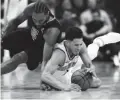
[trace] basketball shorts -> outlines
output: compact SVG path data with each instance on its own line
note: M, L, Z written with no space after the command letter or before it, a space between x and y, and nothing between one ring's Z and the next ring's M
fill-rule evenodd
M22 29L17 29L17 30L12 32L12 34L10 34L2 39L3 42L1 44L3 49L6 49L10 51L12 55L12 56L22 51L25 51L27 53L28 57L27 65L29 70L34 70L36 67L37 69L37 67L40 61L41 63L43 55L44 40L42 36L40 37L39 42L40 43L38 43L33 42L33 40L31 34L30 35L31 30L28 28L20 28Z

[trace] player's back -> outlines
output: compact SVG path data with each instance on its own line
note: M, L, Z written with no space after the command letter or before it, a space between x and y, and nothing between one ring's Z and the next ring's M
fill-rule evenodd
M40 41L43 40L43 36L45 33L47 29L52 28L58 28L60 31L60 33L58 37L57 42L61 41L60 40L61 34L61 27L58 21L56 21L58 20L54 18L51 20L42 25L41 28L37 28L33 21L32 17L29 18L29 19L31 22L31 26L29 26L29 29L31 29L31 35L33 35L34 37L35 33L36 32L37 32L36 35L38 35L35 41L34 39L34 42L38 44L42 42ZM43 41L43 43L44 43L44 42Z

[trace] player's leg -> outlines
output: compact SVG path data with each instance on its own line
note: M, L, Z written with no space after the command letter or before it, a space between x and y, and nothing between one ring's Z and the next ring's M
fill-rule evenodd
M1 66L1 75L8 73L16 69L19 64L24 63L26 62L28 58L26 53L23 51L19 53L18 53L11 58L11 59L7 61L2 63Z
M50 84L45 84L43 81L41 85L41 78L40 80L41 76L41 66L40 66L42 62L43 56L43 48L44 44L43 46L39 47L34 46L34 47L30 49L25 51L27 53L28 57L27 65L28 69L32 71L39 72L40 77L39 75L40 85L40 89L43 90L51 90L54 89L50 86L48 85ZM45 41L40 41L43 42Z
M120 42L120 33L113 32L109 32L108 34L98 37L95 39L94 39L93 43L95 43L99 45L101 47L107 44L115 43Z
M43 47L33 46L33 47L27 50L24 51L27 53L28 57L27 66L30 71L31 69L31 71L36 69L37 68L37 71L38 71L38 68L39 70L40 72L41 68L39 68L36 67L41 67L40 65L42 61L43 53Z
M107 44L119 42L120 40L120 34L119 33L111 32L106 35L101 36L94 39L92 44L88 45L88 48L87 48L89 56L91 59L92 60L96 58L100 47L101 47Z
M9 35L3 38L2 40L3 40L1 44L3 49L11 50L15 52L15 55L9 60L1 64L1 73L2 75L10 72L14 70L19 64L24 63L26 62L28 57L27 56L26 52L24 52L24 50L29 44L30 46L30 36L28 32L30 31L25 29L19 29L21 30L17 30L13 32Z

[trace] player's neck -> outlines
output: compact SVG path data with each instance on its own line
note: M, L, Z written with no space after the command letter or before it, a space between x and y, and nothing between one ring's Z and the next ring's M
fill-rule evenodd
M76 57L75 56L72 52L70 48L69 47L66 42L64 44L69 57L72 58Z
M68 47L68 51L70 58L76 57L75 56L69 48Z

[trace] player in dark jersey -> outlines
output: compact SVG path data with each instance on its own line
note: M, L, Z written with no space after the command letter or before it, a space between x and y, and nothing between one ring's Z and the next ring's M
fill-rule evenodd
M59 23L54 17L46 5L38 0L37 2L29 4L24 10L21 14L20 14L14 19L9 22L7 26L3 32L1 46L4 50L5 49L11 50L14 56L9 60L1 64L1 73L2 75L10 72L16 69L19 64L23 63L27 63L28 68L29 70L33 70L36 69L39 64L39 62L42 62L43 67L49 59L51 55L53 47L56 42L58 42L61 33L60 29L60 25ZM23 22L28 19L31 21L32 25L32 26L27 28L21 29L16 28Z

